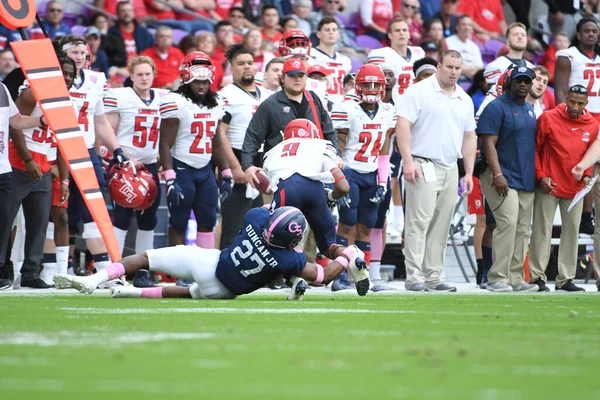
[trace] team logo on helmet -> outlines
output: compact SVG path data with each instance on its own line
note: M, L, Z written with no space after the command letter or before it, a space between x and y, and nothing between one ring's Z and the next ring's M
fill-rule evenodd
M305 129L301 128L298 131L298 136L301 137L307 137L309 135L307 131Z

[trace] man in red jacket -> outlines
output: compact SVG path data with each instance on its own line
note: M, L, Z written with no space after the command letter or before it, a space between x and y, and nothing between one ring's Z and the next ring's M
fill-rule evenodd
M574 85L568 89L566 103L560 104L554 109L543 113L538 120L536 143L536 179L538 183L535 193L532 234L529 257L529 265L532 283L537 284L540 292L550 290L545 286L546 279L545 270L549 261L553 223L556 207L560 206L561 220L561 233L558 258L558 273L555 289L572 292L584 290L571 282L575 278L578 243L578 232L583 206L582 200L569 212L568 208L576 194L580 190L588 183L592 172L590 167L585 172L583 182L578 182L571 174L572 166L578 163L589 148L597 139L599 126L598 122L585 108L588 102L588 91L583 85Z

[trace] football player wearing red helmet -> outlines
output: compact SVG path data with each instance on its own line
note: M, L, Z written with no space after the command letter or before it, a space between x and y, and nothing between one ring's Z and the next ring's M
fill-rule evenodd
M160 203L159 192L158 166L157 161L159 149L159 129L161 121L160 111L168 96L162 91L151 88L157 71L153 62L148 56L140 56L132 59L129 64L129 74L134 87L109 89L104 99L104 105L108 119L116 134L118 143L135 164L135 171L129 166L116 171L109 169L109 186L112 198L115 203L113 218L114 229L121 251L123 251L126 235L135 212L137 223L135 252L142 252L154 248L154 232L157 222L156 212ZM133 190L128 176L147 183L138 187L143 192ZM141 197L135 199L135 194Z
M278 52L280 56L284 58L297 57L307 60L310 54L311 48L311 42L309 37L303 32L297 29L293 29L284 33L279 42Z
M193 209L198 224L197 245L203 248L214 248L214 236L213 229L216 223L216 212L219 199L219 190L212 166L213 161L221 173L222 179L220 201L225 201L232 192L233 177L227 161L227 155L221 139L222 132L216 128L224 113L223 105L219 103L217 94L209 89L215 69L207 55L201 52L194 52L187 55L181 63L180 74L183 83L177 91L171 94L165 104L161 106L160 155L167 183L167 197L170 214L170 232L169 239L171 245L185 243L185 234L190 214Z
M390 137L395 125L394 109L392 105L381 102L385 92L386 79L383 72L379 66L372 64L365 64L358 70L355 80L355 89L359 102L348 100L335 104L331 114L333 124L336 129L343 153L342 157L346 166L350 185L350 208L340 208L340 221L337 233L337 243L347 245L352 231L356 225L356 236L355 243L365 254L365 262L370 263L370 233L376 222L379 204L384 200L387 189L387 183L389 175L389 155ZM332 285L332 290L347 288L341 280ZM371 278L380 279L372 274Z

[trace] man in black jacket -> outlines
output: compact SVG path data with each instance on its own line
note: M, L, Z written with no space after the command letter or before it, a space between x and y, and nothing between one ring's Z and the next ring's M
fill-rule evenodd
M138 24L134 16L134 11L132 3L126 2L119 2L116 9L118 20L116 24L109 29L106 41L102 47L106 52L109 58L109 65L113 66L122 67L126 66L128 58L139 55L146 49L154 46L154 39L148 30L143 26Z
M317 95L310 91L305 90L307 77L307 71L305 62L298 58L289 58L284 65L281 78L282 90L272 95L258 107L247 129L242 148L242 168L246 173L247 182L258 183L256 175L260 168L254 165L254 159L263 144L265 153L282 141L282 132L289 122L298 118L306 118L319 127L323 138L330 141L339 153L336 134L329 116Z

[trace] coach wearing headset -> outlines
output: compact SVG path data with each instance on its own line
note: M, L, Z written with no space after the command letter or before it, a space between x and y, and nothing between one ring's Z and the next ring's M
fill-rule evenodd
M536 75L534 71L526 67L515 67L507 72L504 94L491 102L484 110L478 122L477 133L481 138L483 165L480 175L481 188L496 220L496 228L493 234L493 265L489 272L487 289L494 292L529 291L537 291L539 286L526 283L523 269L533 209L535 181L536 117L533 107L526 99Z

